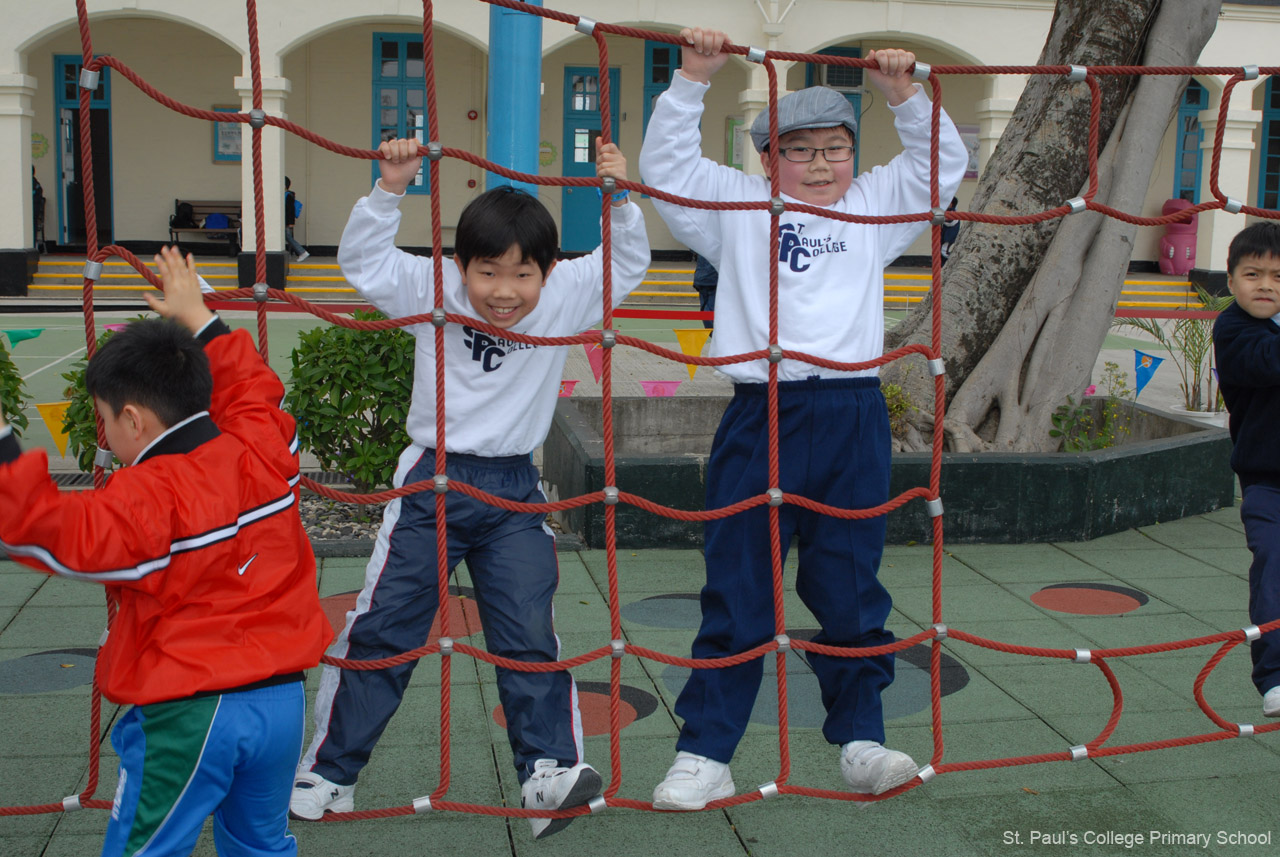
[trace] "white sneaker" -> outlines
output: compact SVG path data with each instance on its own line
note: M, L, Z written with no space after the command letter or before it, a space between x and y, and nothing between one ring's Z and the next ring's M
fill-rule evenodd
M289 812L292 817L304 820L317 821L321 820L326 812L349 812L354 810L354 785L346 786L333 783L310 771L299 771L295 776L295 781L290 799Z
M1280 685L1267 691L1263 698L1263 715L1270 718L1280 717Z
M841 756L841 771L846 782L854 792L879 795L911 780L918 773L918 768L910 756L902 752L888 749L875 741L861 740L847 743L843 746Z
M309 258L311 254L307 251L303 250L305 251L297 257L296 262L302 262Z
M665 778L654 790L653 808L664 810L701 810L711 801L729 797L735 794L735 787L727 764L685 751L680 751Z
M581 763L571 767L558 767L554 760L540 759L535 762L535 771L522 785L521 808L553 810L571 808L586 804L601 793L602 780L598 772L588 764ZM544 838L566 828L577 816L565 818L529 818L535 840Z

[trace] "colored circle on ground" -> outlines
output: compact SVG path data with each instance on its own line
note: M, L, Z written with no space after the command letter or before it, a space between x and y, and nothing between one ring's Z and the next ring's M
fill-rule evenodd
M482 630L478 606L474 598L474 590L469 587L450 586L450 594L449 605L450 635L455 639L467 637ZM342 632L346 623L347 613L355 608L359 593L358 589L329 596L320 599L321 606L336 634ZM437 616L431 627L428 642L434 642L439 636L439 617Z
M610 685L604 682L577 681L579 708L583 725L583 734L588 736L608 734L610 721ZM652 694L624 683L620 688L620 728L624 729L632 723L651 715L657 709L657 700ZM492 712L493 722L505 729L507 725L503 708L499 705Z
M1109 584L1077 582L1046 586L1030 596L1033 603L1047 610L1078 615L1120 615L1131 612L1146 604L1149 599L1146 594L1131 588Z
M927 709L930 704L929 647L915 646L896 653L894 682L881 694L885 720L901 718ZM788 720L792 727L821 728L826 717L817 677L799 649L787 653ZM775 655L766 655L765 666L769 671L763 679L750 716L750 722L776 727L778 721L777 684L773 669ZM959 692L969 683L969 675L963 665L943 652L941 663L941 694L946 696ZM662 673L663 683L670 692L678 694L688 679L691 670L685 667L669 666ZM792 629L787 632L792 639L809 641L818 633L818 629Z
M36 653L0 662L0 694L29 694L64 690L90 684L93 678L97 651L92 648L70 648Z
M701 619L701 608L698 594L660 594L623 605L621 615L626 620L650 627L670 629L695 629L699 627Z

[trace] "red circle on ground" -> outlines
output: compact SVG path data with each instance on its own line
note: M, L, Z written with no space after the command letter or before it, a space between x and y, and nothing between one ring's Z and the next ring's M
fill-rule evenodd
M609 695L590 692L579 692L579 708L583 721L583 734L588 736L609 734ZM637 713L634 707L624 700L620 700L620 728L625 728L636 720ZM501 727L505 729L507 725L502 707L498 705L493 712L493 720Z
M449 616L451 636L456 639L470 636L481 629L478 608L474 599L451 596L449 600L450 612ZM347 612L354 609L359 593L354 591L322 598L321 605L335 633L341 633L345 625ZM434 642L439 637L439 621L438 616L431 626L428 642Z
M1081 615L1117 615L1129 612L1142 606L1141 602L1129 595L1105 589L1098 589L1086 587L1055 587L1041 590L1031 595L1032 602L1043 608L1060 612Z

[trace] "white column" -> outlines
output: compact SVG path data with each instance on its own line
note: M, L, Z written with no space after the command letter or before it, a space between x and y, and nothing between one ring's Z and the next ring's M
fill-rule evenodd
M0 150L11 155L0 160L0 198L18 203L0 207L0 250L30 249L34 247L32 205L32 168L31 149L32 119L34 114L33 99L37 89L37 78L18 73L0 74Z
M741 91L738 99L744 119L744 128L747 133L744 145L743 160L744 173L763 176L764 172L759 156L751 142L749 131L754 121L768 106L769 88L768 72L763 65L752 63L749 88ZM789 92L786 86L787 74L793 63L789 61L774 61L778 86L777 96L779 100Z
M1218 187L1225 196L1246 204L1254 203L1248 198L1252 176L1257 172L1253 161L1254 139L1263 114L1252 108L1254 88L1260 80L1241 82L1233 89L1226 116L1219 172ZM1246 225L1245 216L1217 210L1200 213L1198 221L1196 267L1205 271L1225 272L1227 268L1227 252L1231 239ZM1204 152L1200 196L1202 202L1213 198L1210 189L1210 168L1221 102L1221 90L1211 91L1210 108L1197 114L1204 133L1202 147Z
M979 124L978 172L982 174L1014 112L1018 101L1027 81L1027 75L992 75L987 80L986 97L977 103L976 112Z
M263 198L266 234L265 248L270 252L282 252L284 248L284 187L285 131L267 125L262 131L262 156ZM241 168L242 192L242 253L256 252L256 230L252 146L252 129L245 123L242 128L243 135ZM291 86L290 81L282 77L263 77L263 108L267 115L287 119L284 109ZM253 106L251 76L235 77L235 85L242 99L242 112L249 112Z

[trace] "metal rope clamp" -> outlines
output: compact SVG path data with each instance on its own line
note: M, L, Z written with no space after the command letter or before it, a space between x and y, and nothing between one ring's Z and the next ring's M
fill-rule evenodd
M79 794L76 794L65 797L62 802L62 805L65 812L77 811L83 809Z
M607 505L616 505L619 501L619 489L615 486L606 486L603 490L604 497L603 502Z
M917 60L914 65L912 76L914 80L927 81L932 73L932 69L931 64Z
M89 69L82 67L79 78L78 84L80 88L92 91L96 90L99 85L100 71L96 70L90 71Z
M1239 735L1239 737L1249 737L1255 735L1254 726L1253 724L1236 723Z
M1078 648L1075 650L1074 663L1081 664L1086 664L1091 663L1092 657L1091 650Z
M946 219L946 212L942 207L935 206L930 209L931 217L930 221L931 225L940 226L945 224Z
M940 641L947 639L949 632L948 626L943 623L936 623L932 626L936 633L935 640Z
M611 195L617 191L616 180L613 176L604 176L601 181L602 195L604 194Z
M785 204L781 197L772 197L770 200L770 204L769 211L772 216L781 216L785 211Z
M778 797L780 793L776 781L772 781L762 785L758 789L762 796L762 798L766 800Z
M940 517L943 513L943 506L941 498L935 498L925 501L926 509L931 517Z
M920 778L922 784L925 784L932 780L936 775L936 771L933 765L929 764L919 770L916 775Z
M782 505L784 501L783 492L777 487L769 488L767 492L769 498L768 505L773 507L777 507Z
M754 46L750 46L746 55L747 61L759 64L763 64L766 58L766 51L762 48Z
M1087 746L1083 745L1075 745L1070 748L1071 760L1076 761L1087 759L1089 755Z
M95 281L101 277L103 272L103 262L87 260L86 261L83 271L84 278Z
M1250 64L1242 67L1242 76L1244 80L1253 80L1259 78L1259 66Z
M1076 197L1066 201L1064 204L1069 206L1071 210L1070 214L1078 214L1087 210L1087 202L1081 197Z
M617 331L612 329L602 331L601 342L601 347L606 349L615 347L617 344Z
M446 494L448 490L449 477L445 474L434 474L432 480L434 493L439 494Z
M942 358L935 358L927 361L927 363L930 373L934 378L945 374L945 364Z
M253 295L255 302L264 303L268 300L268 285L265 283L255 283L253 286Z
M597 26L597 21L585 16L580 16L574 28L579 32L588 35L593 35L595 27Z
M437 141L430 141L426 144L427 152L427 158L432 161L438 161L442 159L443 155L443 147L441 142Z
M599 814L608 808L607 801L603 795L597 795L588 802L588 806L592 815Z
M439 643L439 651L442 656L452 655L454 651L454 642L452 638L448 637L440 637L438 641Z
M779 634L775 636L775 640L778 644L778 651L791 651L791 640L789 636L785 634Z
M1261 631L1257 625L1252 625L1243 629L1247 641L1255 641L1261 638Z
M109 448L99 447L94 457L94 465L101 467L105 469L110 469L114 459L114 454Z
M430 796L426 796L414 799L412 806L415 814L420 814L431 811L433 809Z
M437 328L444 327L446 323L446 310L442 307L433 308L431 315L432 319L431 323Z
M1088 67L1077 65L1070 65L1070 71L1068 75L1068 80L1072 82L1085 82L1088 76Z
M266 114L264 110L260 108L254 108L249 111L249 124L251 128L260 129L266 125Z
M1224 204L1224 210L1229 213L1239 213L1243 207L1243 203L1235 198L1227 197Z
M611 651L611 657L614 659L621 659L625 653L625 641L621 639L616 639L610 641Z
M776 344L771 344L768 349L768 356L767 358L770 363L780 363L783 358L783 351L780 345Z

